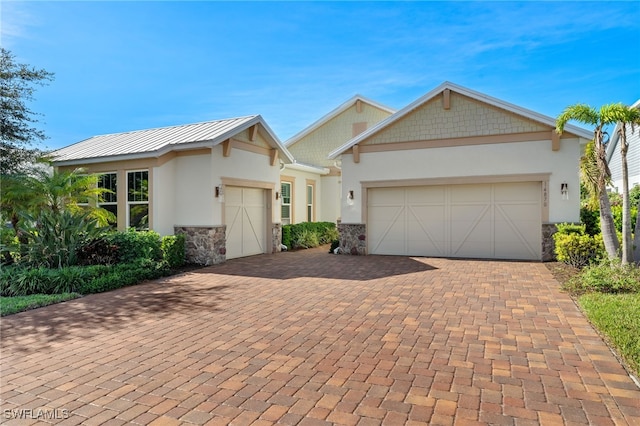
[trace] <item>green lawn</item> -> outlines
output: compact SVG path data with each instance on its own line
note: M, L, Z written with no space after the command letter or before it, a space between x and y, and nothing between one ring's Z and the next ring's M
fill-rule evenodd
M4 316L17 313L23 311L66 301L81 297L79 293L62 293L64 294L47 295L39 294L26 296L10 297L0 297L0 315Z
M605 335L625 360L628 366L634 370L636 376L640 375L640 293L618 294L588 293L579 297L578 302L591 322Z

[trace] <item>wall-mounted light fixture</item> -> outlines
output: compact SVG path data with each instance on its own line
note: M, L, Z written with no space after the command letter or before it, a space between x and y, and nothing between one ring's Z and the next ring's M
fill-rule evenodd
M561 193L562 197L564 200L568 200L569 199L568 190L568 183L564 182L561 185Z
M275 199L278 200L280 199L280 194L277 190L275 193Z
M224 201L224 194L223 185L219 185L215 187L215 197L218 198L219 203Z
M354 192L353 190L349 190L347 194L347 204L349 205L353 205L354 203Z

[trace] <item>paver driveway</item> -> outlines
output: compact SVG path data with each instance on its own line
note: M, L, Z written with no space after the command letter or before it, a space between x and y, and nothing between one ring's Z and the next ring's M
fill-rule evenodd
M12 425L11 417L58 417L62 424L288 424L496 424L640 424L640 391L568 297L558 291L558 285L543 264L415 258L333 256L319 250L252 257L154 282L11 316L2 320L2 420Z

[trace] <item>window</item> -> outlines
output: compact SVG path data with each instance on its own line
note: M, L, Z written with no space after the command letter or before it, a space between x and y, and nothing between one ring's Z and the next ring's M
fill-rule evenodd
M149 228L149 204L148 171L133 171L127 173L127 199L128 221L128 226L140 230Z
M113 226L117 226L117 173L108 173L100 174L98 178L98 187L106 189L109 191L102 194L102 201L97 205L100 207L108 211L113 215L113 219L109 222Z
M291 182L281 182L281 220L283 225L291 224Z
M313 219L313 206L314 190L314 186L309 184L307 186L307 221L312 223Z

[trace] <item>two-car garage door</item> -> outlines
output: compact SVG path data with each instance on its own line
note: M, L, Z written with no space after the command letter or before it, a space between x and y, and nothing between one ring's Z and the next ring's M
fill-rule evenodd
M368 251L372 254L409 255L420 256L541 260L541 182L517 182L510 183L443 185L381 188L369 188L367 205Z

